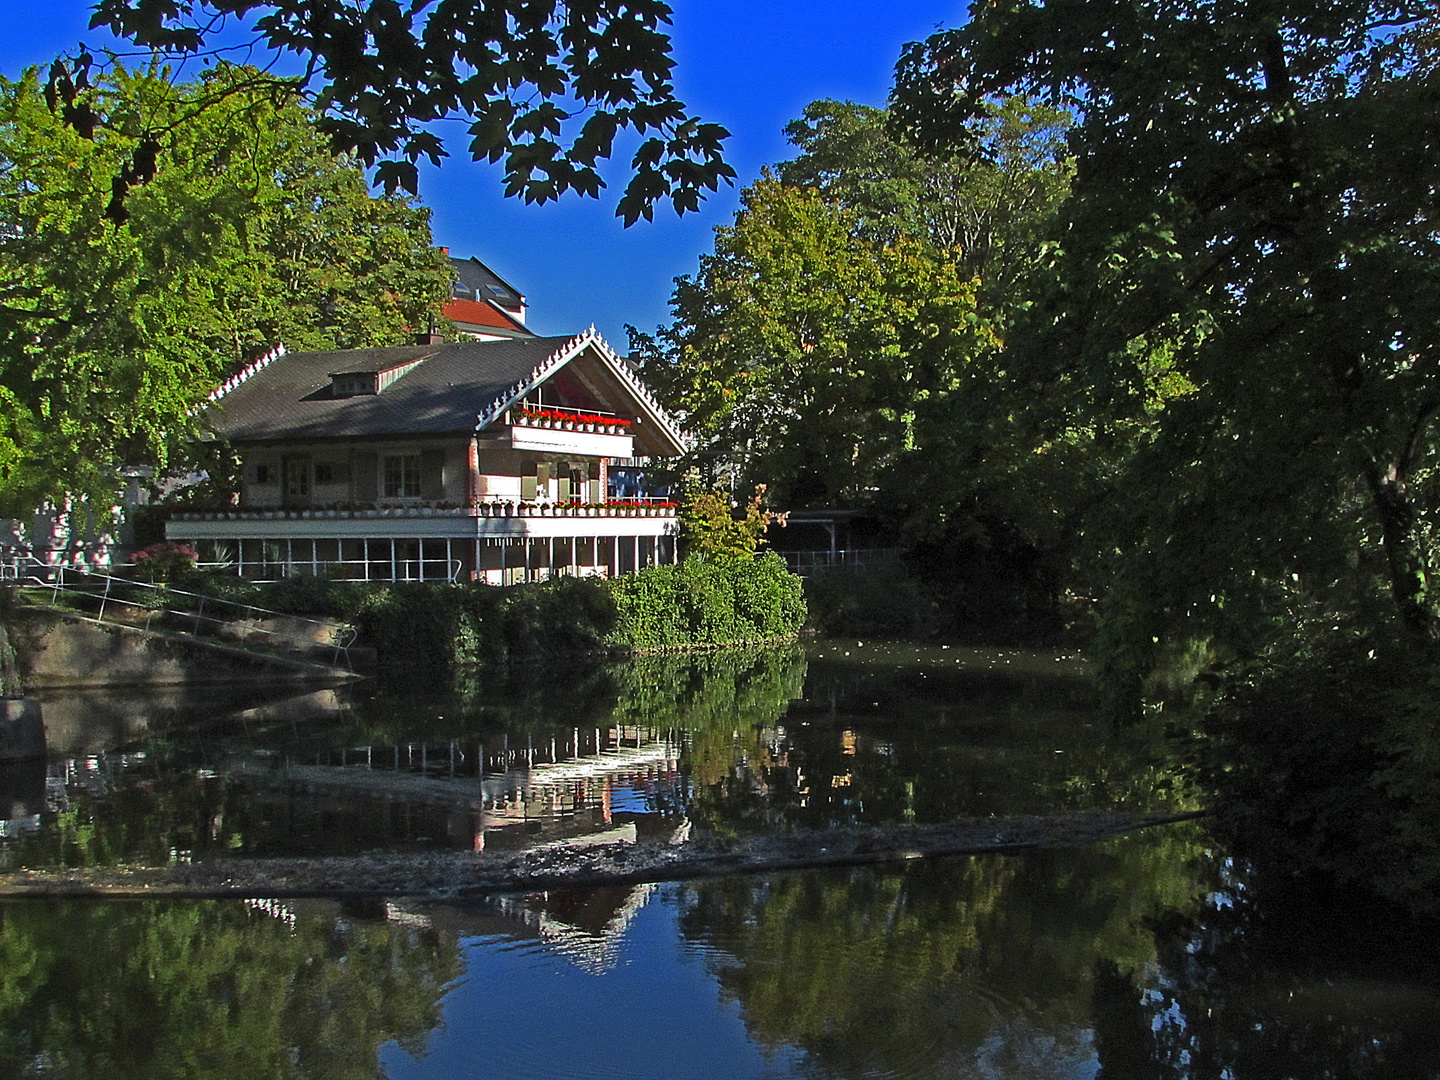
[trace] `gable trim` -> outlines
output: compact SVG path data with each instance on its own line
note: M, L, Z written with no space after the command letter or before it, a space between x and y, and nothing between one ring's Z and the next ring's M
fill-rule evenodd
M216 402L288 352L282 341L270 351L244 368L238 373L225 381L207 396L204 402L193 411L200 412L207 406Z
M688 447L686 437L673 419L649 390L616 354L592 324L588 330L570 339L533 370L530 376L508 389L477 416L476 431L483 430L533 389L566 364L588 346L593 346L607 368L626 386L643 408L647 416L674 445L678 455Z

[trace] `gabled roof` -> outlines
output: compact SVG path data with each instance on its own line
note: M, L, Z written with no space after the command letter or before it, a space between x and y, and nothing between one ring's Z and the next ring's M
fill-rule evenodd
M217 434L234 443L469 434L485 428L561 368L578 359L609 396L624 400L642 422L633 430L639 453L670 457L684 451L684 437L678 426L629 368L593 329L573 337L536 337L303 353L271 352L217 390L204 412L205 423ZM378 394L335 396L331 376L339 372L386 371L403 367L408 369Z
M457 299L482 303L490 301L509 312L521 313L525 306L525 296L477 258L461 259L447 254L447 258L456 272L457 279L452 288L452 296Z
M528 336L532 334L521 321L492 300L476 301L467 299L453 298L443 305L442 314L458 324L491 328L512 332L520 336Z

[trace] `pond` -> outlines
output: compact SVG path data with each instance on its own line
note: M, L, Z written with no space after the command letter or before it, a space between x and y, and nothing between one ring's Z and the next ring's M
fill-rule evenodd
M0 906L0 1075L47 1077L811 1077L1384 1077L1440 1075L1440 999L1434 946L1383 935L1355 912L1304 911L1278 902L1191 822L1084 847L929 861L890 871L826 871L496 897L473 901L13 902ZM590 843L695 830L737 835L795 828L1106 808L1181 809L1191 802L1156 731L1115 732L1097 721L1084 666L1068 655L844 642L692 657L479 672L446 693L329 690L281 699L192 700L186 695L54 695L45 702L53 755L43 767L0 776L8 867L448 848L486 854L534 844Z

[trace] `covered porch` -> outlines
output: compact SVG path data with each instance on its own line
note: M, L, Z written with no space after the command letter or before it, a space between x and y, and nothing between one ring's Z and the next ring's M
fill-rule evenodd
M252 580L271 580L303 574L350 581L481 582L503 586L563 576L613 577L677 560L676 519L673 507L628 505L611 512L576 517L556 510L546 514L493 514L489 507L432 511L417 509L380 513L244 512L182 514L166 523L166 538L196 547L202 568L227 571Z

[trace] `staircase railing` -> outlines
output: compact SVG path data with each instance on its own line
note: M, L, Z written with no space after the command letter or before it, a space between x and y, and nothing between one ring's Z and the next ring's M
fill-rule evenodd
M357 636L354 627L346 624L291 615L252 605L151 583L118 577L95 570L52 564L10 547L0 550L0 581L9 582L33 595L49 594L50 605L60 607L62 596L77 601L84 614L102 622L151 630L157 618L167 630L181 630L200 636L204 630L219 638L223 629L240 644L258 643L290 654L314 654L315 647L333 650L332 665L353 671L349 651ZM284 629L261 625L268 621L278 621ZM296 644L303 634L309 649Z

